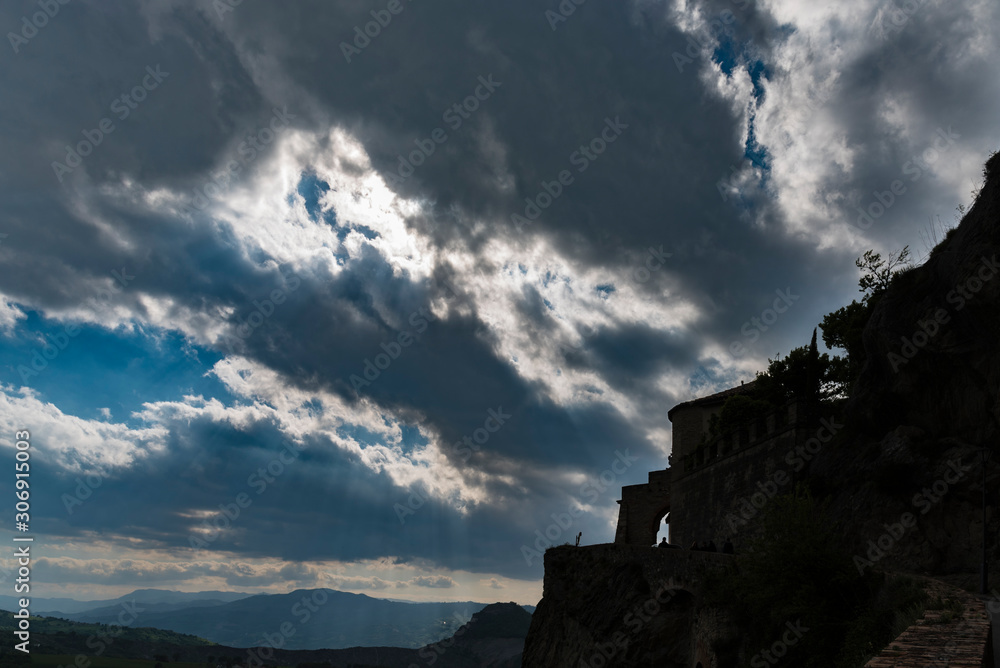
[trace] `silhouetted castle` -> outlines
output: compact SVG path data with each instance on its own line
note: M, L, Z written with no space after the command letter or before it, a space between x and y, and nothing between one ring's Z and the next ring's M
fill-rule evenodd
M718 415L728 397L751 392L752 382L711 395L675 405L667 414L672 423L673 445L669 468L650 472L647 483L623 487L615 543L648 546L655 544L661 520L669 522L671 543L686 548L694 541L713 541L720 547L728 537L739 546L742 530L771 496L791 491L808 458L828 440L822 425L815 422L804 401L793 401L738 430L711 438L709 427L713 416Z

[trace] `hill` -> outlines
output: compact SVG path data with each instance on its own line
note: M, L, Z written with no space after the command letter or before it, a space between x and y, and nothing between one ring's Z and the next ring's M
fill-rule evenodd
M398 602L327 589L293 591L289 594L257 595L219 605L186 607L164 611L153 608L140 611L139 623L180 633L197 635L217 643L235 647L251 647L265 644L265 636L279 632L283 624L289 624L295 631L283 640L286 649L323 649L359 646L390 646L418 648L448 637L486 605L481 603L424 603ZM65 616L73 621L113 623L122 610L119 605Z
M66 598L50 598L32 597L32 612L45 616L65 616L103 608L115 608L119 610L121 605L135 601L148 609L167 610L200 605L213 605L227 603L251 596L245 593L216 591L194 592L184 592L154 589L140 589L115 599L84 601ZM0 609L9 610L18 608L18 597L0 594Z
M379 647L356 647L340 649L292 650L268 647L240 648L212 644L202 638L149 628L125 628L119 637L108 637L109 628L98 624L84 624L60 619L32 617L32 650L31 661L7 645L0 646L0 666L36 665L71 665L79 654L92 661L92 668L99 668L100 661L107 661L108 665L122 666L121 659L130 659L129 668L153 667L156 661L176 663L236 665L261 662L266 666L294 666L318 668L408 668L413 665L435 665L441 668L518 668L521 662L521 653L532 615L514 602L485 606L451 636L419 648ZM0 616L0 631L13 631L13 613L2 612Z
M149 627L113 627L94 623L84 624L53 617L32 616L30 620L31 636L31 658L36 659L39 654L67 656L67 664L73 664L75 655L141 658L153 659L159 655L169 657L181 650L208 649L214 645L203 638ZM12 648L12 643L4 643L0 648L0 665L41 665L37 662L20 664L17 660L30 658ZM0 610L0 634L10 637L18 625L11 612Z

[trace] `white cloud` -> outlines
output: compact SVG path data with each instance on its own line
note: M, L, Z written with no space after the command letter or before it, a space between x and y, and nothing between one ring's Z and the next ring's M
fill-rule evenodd
M16 304L6 296L0 295L0 331L10 334L16 326L18 321L26 318L26 316Z
M18 390L8 386L0 388L0 428L6 433L27 429L33 434L33 444L38 458L60 467L71 473L94 473L103 474L127 468L139 459L164 451L168 429L160 424L142 428L132 428L124 424L82 419L65 413L53 404L41 401L31 389L23 387Z
M738 114L754 109L754 127L757 143L769 153L767 198L774 201L786 234L808 240L822 250L850 249L855 255L872 246L872 239L851 226L854 200L892 182L865 184L858 192L850 186L860 167L884 161L898 172L911 154L927 149L936 127L952 125L955 113L944 99L937 108L914 86L912 60L899 51L897 42L935 25L945 27L955 39L945 44L938 35L936 67L958 74L1000 55L992 26L996 18L995 2L972 2L959 7L940 2L894 3L884 0L858 0L836 3L773 2L757 3L784 30L756 54L764 58L767 70L763 99L757 101L742 64L728 78L715 63L700 62L707 88L730 103ZM925 209L949 211L965 200L969 182L976 182L985 156L983 148L963 141L934 166L934 176L945 184L908 197L925 202ZM674 15L677 25L693 35L705 31L711 17L689 9ZM762 172L747 162L740 166L732 183L749 192L758 189ZM867 108L875 109L876 118L860 119L855 115L860 105L846 95L865 95ZM858 144L851 136L871 137L859 122L878 132L878 143ZM917 242L915 228L906 235L909 243ZM749 18L733 6L740 22ZM856 85L863 76L868 90ZM745 132L735 141L746 142ZM983 83L995 89L995 81ZM855 84L845 91L845 83Z

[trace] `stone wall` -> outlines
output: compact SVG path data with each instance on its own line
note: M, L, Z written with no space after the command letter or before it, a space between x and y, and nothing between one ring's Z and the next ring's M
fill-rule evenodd
M587 666L690 668L699 659L706 666L712 665L709 640L723 633L738 634L738 630L727 625L718 612L699 610L697 601L704 574L731 564L732 556L679 550L611 544L582 547L561 546L546 550L543 596L533 616L523 655L523 667L576 668Z
M620 508L615 543L648 547L657 542L657 535L663 516L670 511L671 489L671 470L652 471L648 475L648 483L622 487L622 499L618 501Z
M718 413L723 401L717 402L719 403L706 406L699 405L689 406L678 406L671 416L672 452L674 462L681 461L687 455L692 454L701 442L703 434L707 433L710 419L713 415Z
M655 543L661 519L669 512L670 542L687 548L695 541L714 541L720 550L727 537L738 545L746 536L749 525L767 499L775 495L792 491L806 463L794 450L816 434L801 402L791 402L744 429L709 440L702 439L707 432L707 421L714 411L711 406L680 406L672 415L675 445L687 443L687 451L673 453L673 464L669 469L651 472L648 483L623 487L615 543L649 547ZM676 435L679 428L689 430L680 438ZM700 430L696 439L692 430L696 427Z
M814 430L802 420L742 445L735 438L728 443L718 442L715 446L728 445L729 449L724 454L717 449L706 464L687 472L678 470L671 482L671 505L670 528L671 542L687 548L695 541L714 541L719 548L729 538L738 548L753 529L753 520L771 497L793 491L806 466L795 449L815 434Z

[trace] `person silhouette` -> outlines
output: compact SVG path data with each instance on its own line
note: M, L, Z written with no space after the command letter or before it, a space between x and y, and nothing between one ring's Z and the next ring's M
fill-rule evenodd
M670 546L667 541L666 537L663 537L660 542L658 546L658 547L663 548L669 548Z

